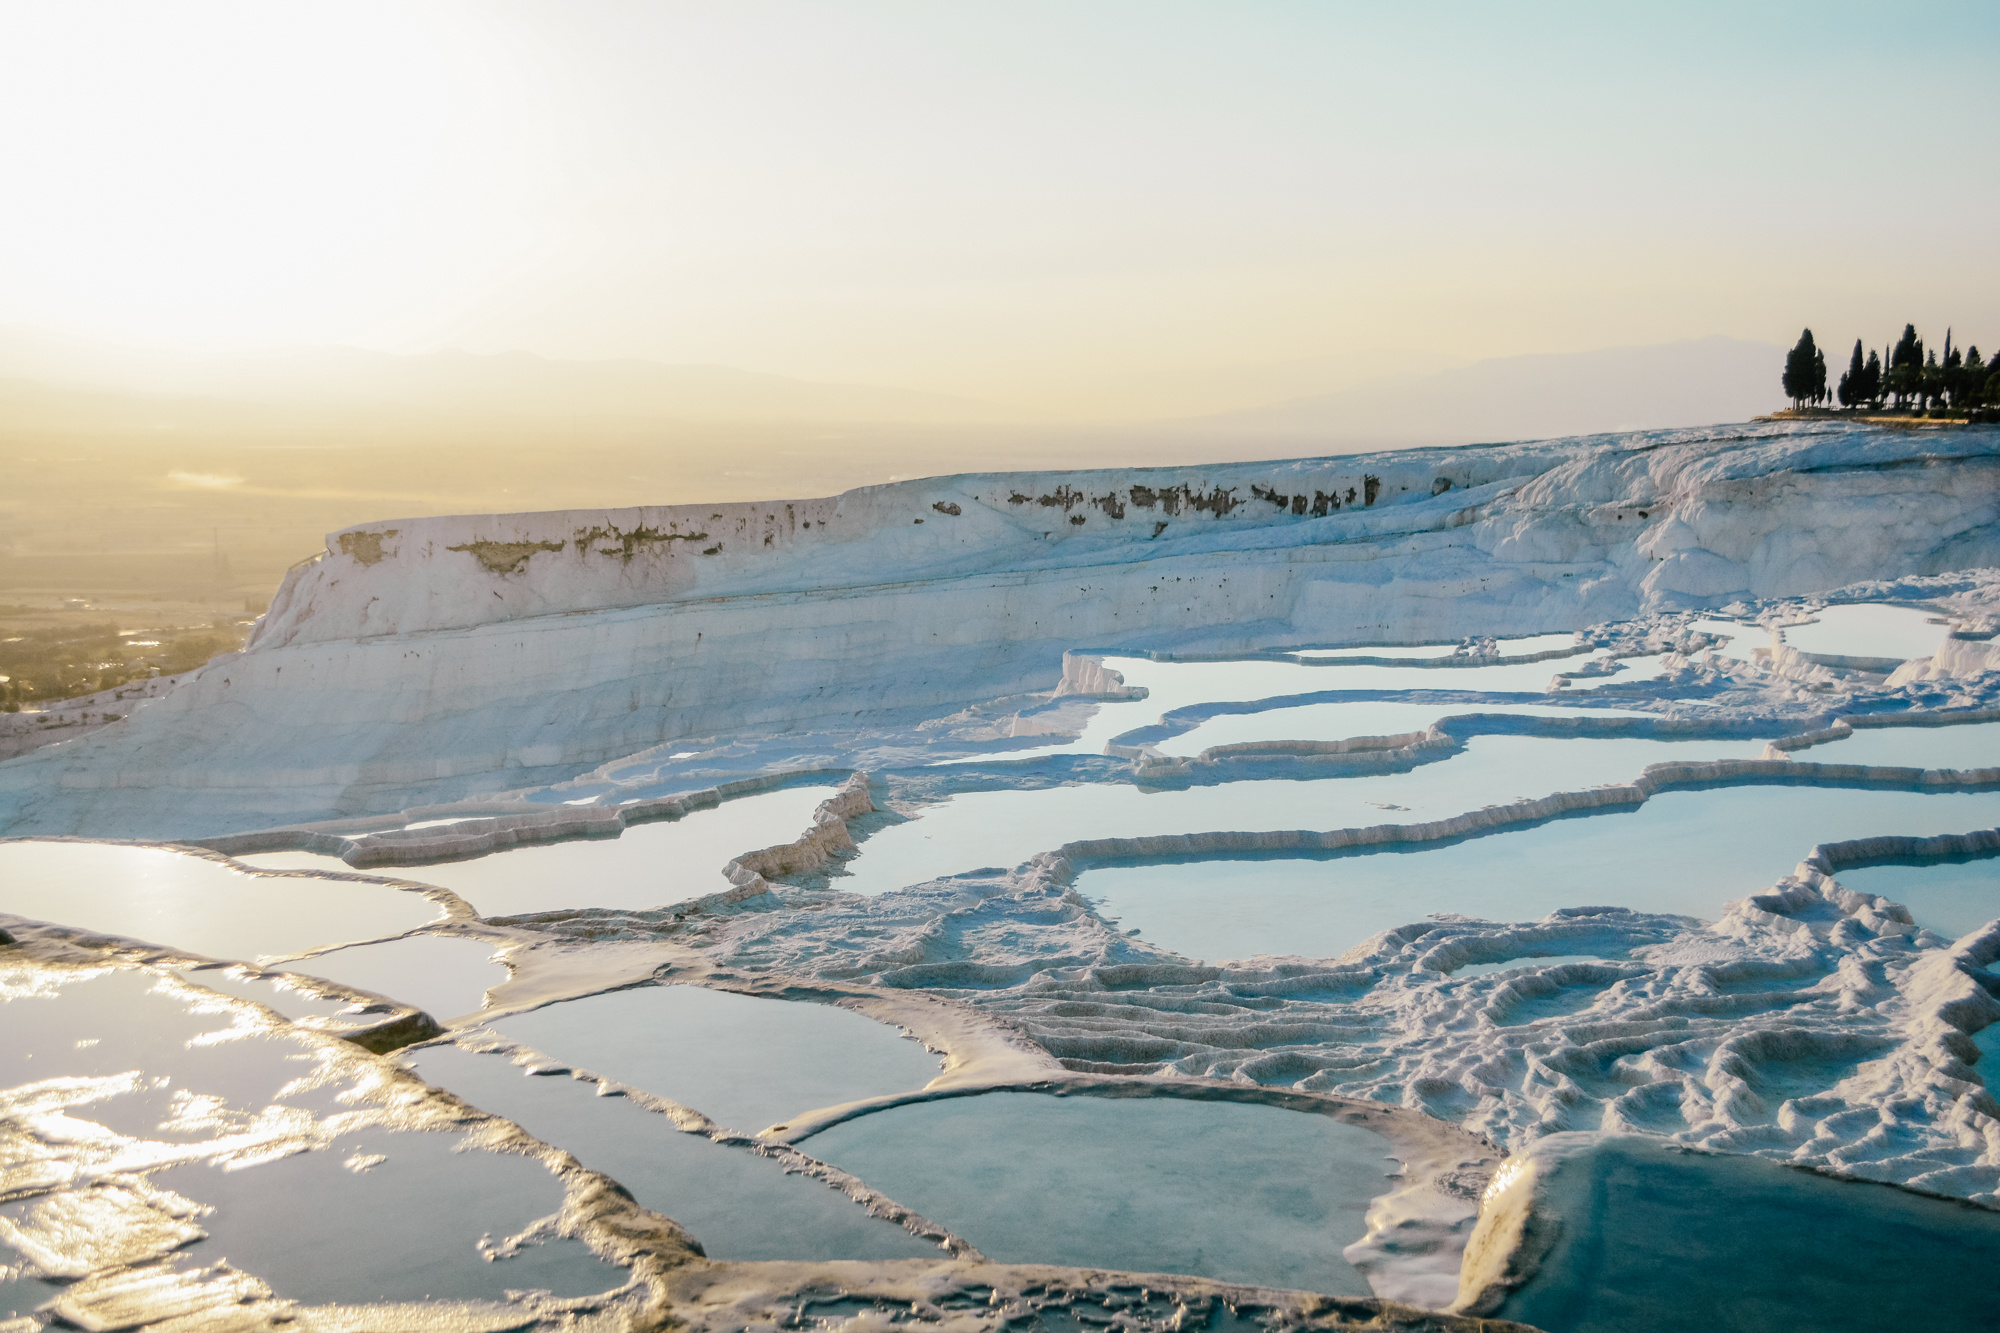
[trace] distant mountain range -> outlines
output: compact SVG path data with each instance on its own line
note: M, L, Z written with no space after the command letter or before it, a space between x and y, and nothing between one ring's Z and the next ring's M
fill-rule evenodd
M1741 420L1778 406L1781 347L1718 337L1656 346L1490 359L1443 371L1204 417L1081 426L974 399L887 387L822 383L713 365L671 365L637 360L561 361L522 352L480 355L455 350L404 356L332 346L231 357L210 357L108 347L19 328L0 328L0 380L12 381L10 399L34 385L57 392L47 409L109 397L225 405L269 421L290 414L430 429L508 427L515 431L560 428L568 438L690 422L1006 428L1025 448L1054 433L1132 448L1151 441L1177 455L1206 443L1235 458L1258 452L1344 452L1355 448L1511 440Z
M1654 346L1489 359L1446 371L1180 423L1187 430L1224 435L1323 441L1332 452L1339 447L1490 442L1741 421L1784 405L1779 383L1785 350L1773 344L1713 337Z
M454 350L401 356L346 347L310 347L238 356L205 356L98 345L17 328L0 328L0 377L72 391L202 399L239 404L413 416L428 425L447 419L629 424L642 421L985 422L1008 415L1000 409L971 399L891 388L814 382L716 365L674 365L638 360L562 361L523 352L477 354Z

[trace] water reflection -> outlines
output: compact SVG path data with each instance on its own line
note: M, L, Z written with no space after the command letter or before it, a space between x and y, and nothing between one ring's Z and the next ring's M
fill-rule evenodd
M2000 792L1944 793L1754 785L1722 789L1660 792L1636 810L1580 816L1426 849L1390 849L1317 858L1234 859L1093 868L1078 877L1078 891L1142 938L1191 958L1213 961L1267 954L1335 957L1381 931L1446 912L1499 921L1534 921L1561 907L1604 905L1714 920L1726 901L1765 891L1820 842L1893 834L1928 836L2000 823Z
M225 863L166 849L103 843L28 840L0 844L0 909L20 915L176 947L214 958L252 960L286 955L329 945L399 934L441 917L442 909L421 895L378 884L248 874Z
M988 867L1011 867L1074 840L1212 831L1318 830L1442 819L1498 802L1634 779L1647 764L1759 755L1763 740L1660 740L1645 738L1561 738L1491 735L1470 738L1462 752L1407 772L1297 781L1247 780L1176 790L1148 790L1120 782L966 793L922 810L918 818L876 831L862 842L860 853L830 883L843 891L881 893L943 876Z
M687 1105L727 1127L753 1133L805 1111L869 1097L920 1088L937 1076L941 1060L893 1028L831 1005L751 997L690 986L648 986L569 1001L497 1021L492 1026L503 1035L605 1077Z
M1198 1274L1225 1280L1366 1297L1368 1284L1342 1257L1343 1247L1363 1237L1368 1201L1390 1188L1390 1143L1378 1134L1318 1115L1258 1105L1161 1097L1107 1098L1003 1092L899 1107L835 1125L800 1145L952 1230L997 1261Z
M794 840L810 827L815 809L835 789L822 785L788 788L736 798L673 821L640 824L611 839L580 839L518 847L463 860L416 866L375 868L370 872L445 887L469 902L483 916L504 916L582 907L635 910L661 907L730 888L721 868L744 852ZM336 858L298 851L239 856L243 864L274 869L351 869Z

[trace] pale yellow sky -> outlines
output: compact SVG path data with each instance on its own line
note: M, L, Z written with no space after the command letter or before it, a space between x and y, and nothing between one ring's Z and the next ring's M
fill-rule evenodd
M0 1L0 321L179 346L245 348L306 343L655 359L960 394L1052 416L1099 417L1217 410L1494 356L1654 343L1716 334L1787 343L1809 322L1831 346L1892 336L1905 320L2000 342L2000 264L1994 263L2000 28L1993 5L1938 3L1888 23L1879 5L1485 5L1042 3L1021 0L657 3L40 3Z

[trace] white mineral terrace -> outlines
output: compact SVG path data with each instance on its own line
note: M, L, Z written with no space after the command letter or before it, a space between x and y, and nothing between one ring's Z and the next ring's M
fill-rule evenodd
M2000 655L2000 433L1764 426L1203 468L934 478L813 501L389 521L331 535L324 556L293 571L252 641L102 726L0 763L0 1328L272 1330L975 1329L1607 1328L1896 1326L1940 1288L1938 1263L1982 1273L2000 1254ZM1881 1238L1880 1262L1820 1273L1812 1237L1857 1253ZM1936 1317L1963 1326L1991 1295L1963 1281Z

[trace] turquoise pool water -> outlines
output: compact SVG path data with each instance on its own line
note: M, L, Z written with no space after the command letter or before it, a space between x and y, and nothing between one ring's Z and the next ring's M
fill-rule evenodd
M1557 738L1493 735L1470 738L1463 751L1403 773L1295 781L1247 780L1184 789L1148 790L1121 782L966 793L922 810L917 818L873 832L830 884L843 891L874 894L984 867L1012 867L1073 840L1211 831L1319 830L1443 819L1490 804L1635 779L1648 763L1756 756L1765 748L1762 740L1665 741L1639 738Z
M280 1296L311 1303L438 1299L502 1299L508 1290L548 1289L558 1296L579 1296L623 1286L628 1273L599 1259L579 1241L557 1237L527 1245L516 1255L490 1262L477 1248L483 1236L497 1243L562 1207L562 1185L545 1165L524 1157L465 1150L459 1134L367 1130L343 1135L332 1146L233 1171L199 1163L157 1172L153 1182L215 1208L199 1222L209 1237L187 1248L189 1258L206 1264L223 1260L266 1281Z
M1532 968L1556 966L1569 963L1601 961L1602 955L1586 954L1524 956L1496 962L1471 964L1453 970L1450 975L1456 979L1460 979Z
M1806 653L1839 656L1908 659L1931 656L1951 629L1936 612L1877 604L1851 604L1828 607L1814 614L1813 623L1783 627L1784 643Z
M1256 742L1293 741L1335 741L1358 737L1402 735L1422 731L1445 717L1479 714L1543 717L1642 717L1651 715L1635 710L1610 708L1582 710L1572 707L1525 704L1423 704L1392 701L1363 701L1347 703L1325 703L1215 716L1186 731L1158 743L1155 748L1165 754L1192 757L1208 747Z
M1291 661L1157 662L1144 658L1105 657L1105 666L1121 674L1127 686L1143 686L1149 692L1145 699L1100 703L1078 740L1004 753L1001 757L1012 759L1061 754L1102 754L1107 743L1128 731L1155 724L1168 712L1205 703L1244 702L1325 691L1468 691L1546 694L1559 671L1573 671L1591 658L1579 655L1529 664L1404 667L1351 664L1313 666ZM1563 693L1581 695L1608 683L1652 678L1659 670L1659 658L1632 659L1615 675L1572 682ZM1478 711L1478 705L1432 705L1431 720L1457 712ZM1355 655L1383 655L1369 650L1354 650ZM1373 734L1371 727L1347 734Z
M1803 762L1864 764L1935 769L1971 769L2000 767L2000 721L1931 727L1874 727L1857 729L1849 737L1793 751L1790 757Z
M795 840L811 826L814 809L834 791L829 785L781 789L737 798L673 821L640 824L611 839L580 839L514 848L470 859L417 866L375 867L364 872L440 886L466 899L482 916L504 916L569 908L650 909L728 889L721 868L741 853ZM237 857L243 864L267 868L352 871L337 858L298 851Z
M1715 919L1727 901L1769 889L1820 842L1885 834L1928 836L2000 824L2000 792L1942 794L1770 785L1659 793L1638 809L1570 818L1413 852L1388 850L1320 858L1235 859L1092 868L1078 878L1078 890L1122 926L1187 957L1218 961L1268 952L1333 958L1381 931L1446 911L1501 921L1535 920L1560 907L1607 905Z
M564 1076L530 1076L502 1056L473 1054L452 1046L435 1046L408 1053L407 1061L423 1079L490 1113L511 1120L545 1142L568 1150L587 1166L605 1172L630 1190L641 1205L672 1218L695 1235L711 1258L727 1260L868 1260L939 1256L938 1247L870 1214L843 1194L810 1177L787 1173L778 1161L678 1130L667 1118L621 1097L596 1095L593 1085Z
M2000 918L2000 857L1963 862L1922 865L1887 865L1839 870L1836 877L1842 885L1859 891L1884 895L1910 908L1914 921L1949 938L1957 939Z
M750 997L687 985L629 989L568 1001L494 1022L495 1031L555 1058L698 1110L721 1125L755 1133L803 1112L873 1096L921 1088L938 1075L941 1059L895 1029L836 1006Z
M1366 1282L1342 1257L1343 1247L1363 1238L1368 1200L1391 1189L1388 1140L1320 1115L1256 1105L1162 1097L1111 1098L1002 1092L901 1106L836 1125L799 1145L961 1235L994 1260L1178 1273L1353 1296L1370 1295Z
M1986 1277L2000 1268L2000 1212L1910 1194L1884 1185L1837 1181L1752 1158L1675 1153L1647 1140L1619 1138L1559 1165L1539 1202L1562 1225L1537 1274L1504 1303L1498 1314L1556 1333L1769 1333L1773 1330L1811 1330L1815 1333L1874 1333L1886 1329L1971 1329L1990 1326L1994 1298Z
M1299 650L1295 655L1302 658L1393 657L1421 659L1451 656L1458 646L1458 641L1444 644L1409 646L1375 646ZM1574 632L1558 632L1547 634L1495 640L1495 656L1522 656L1578 646Z

